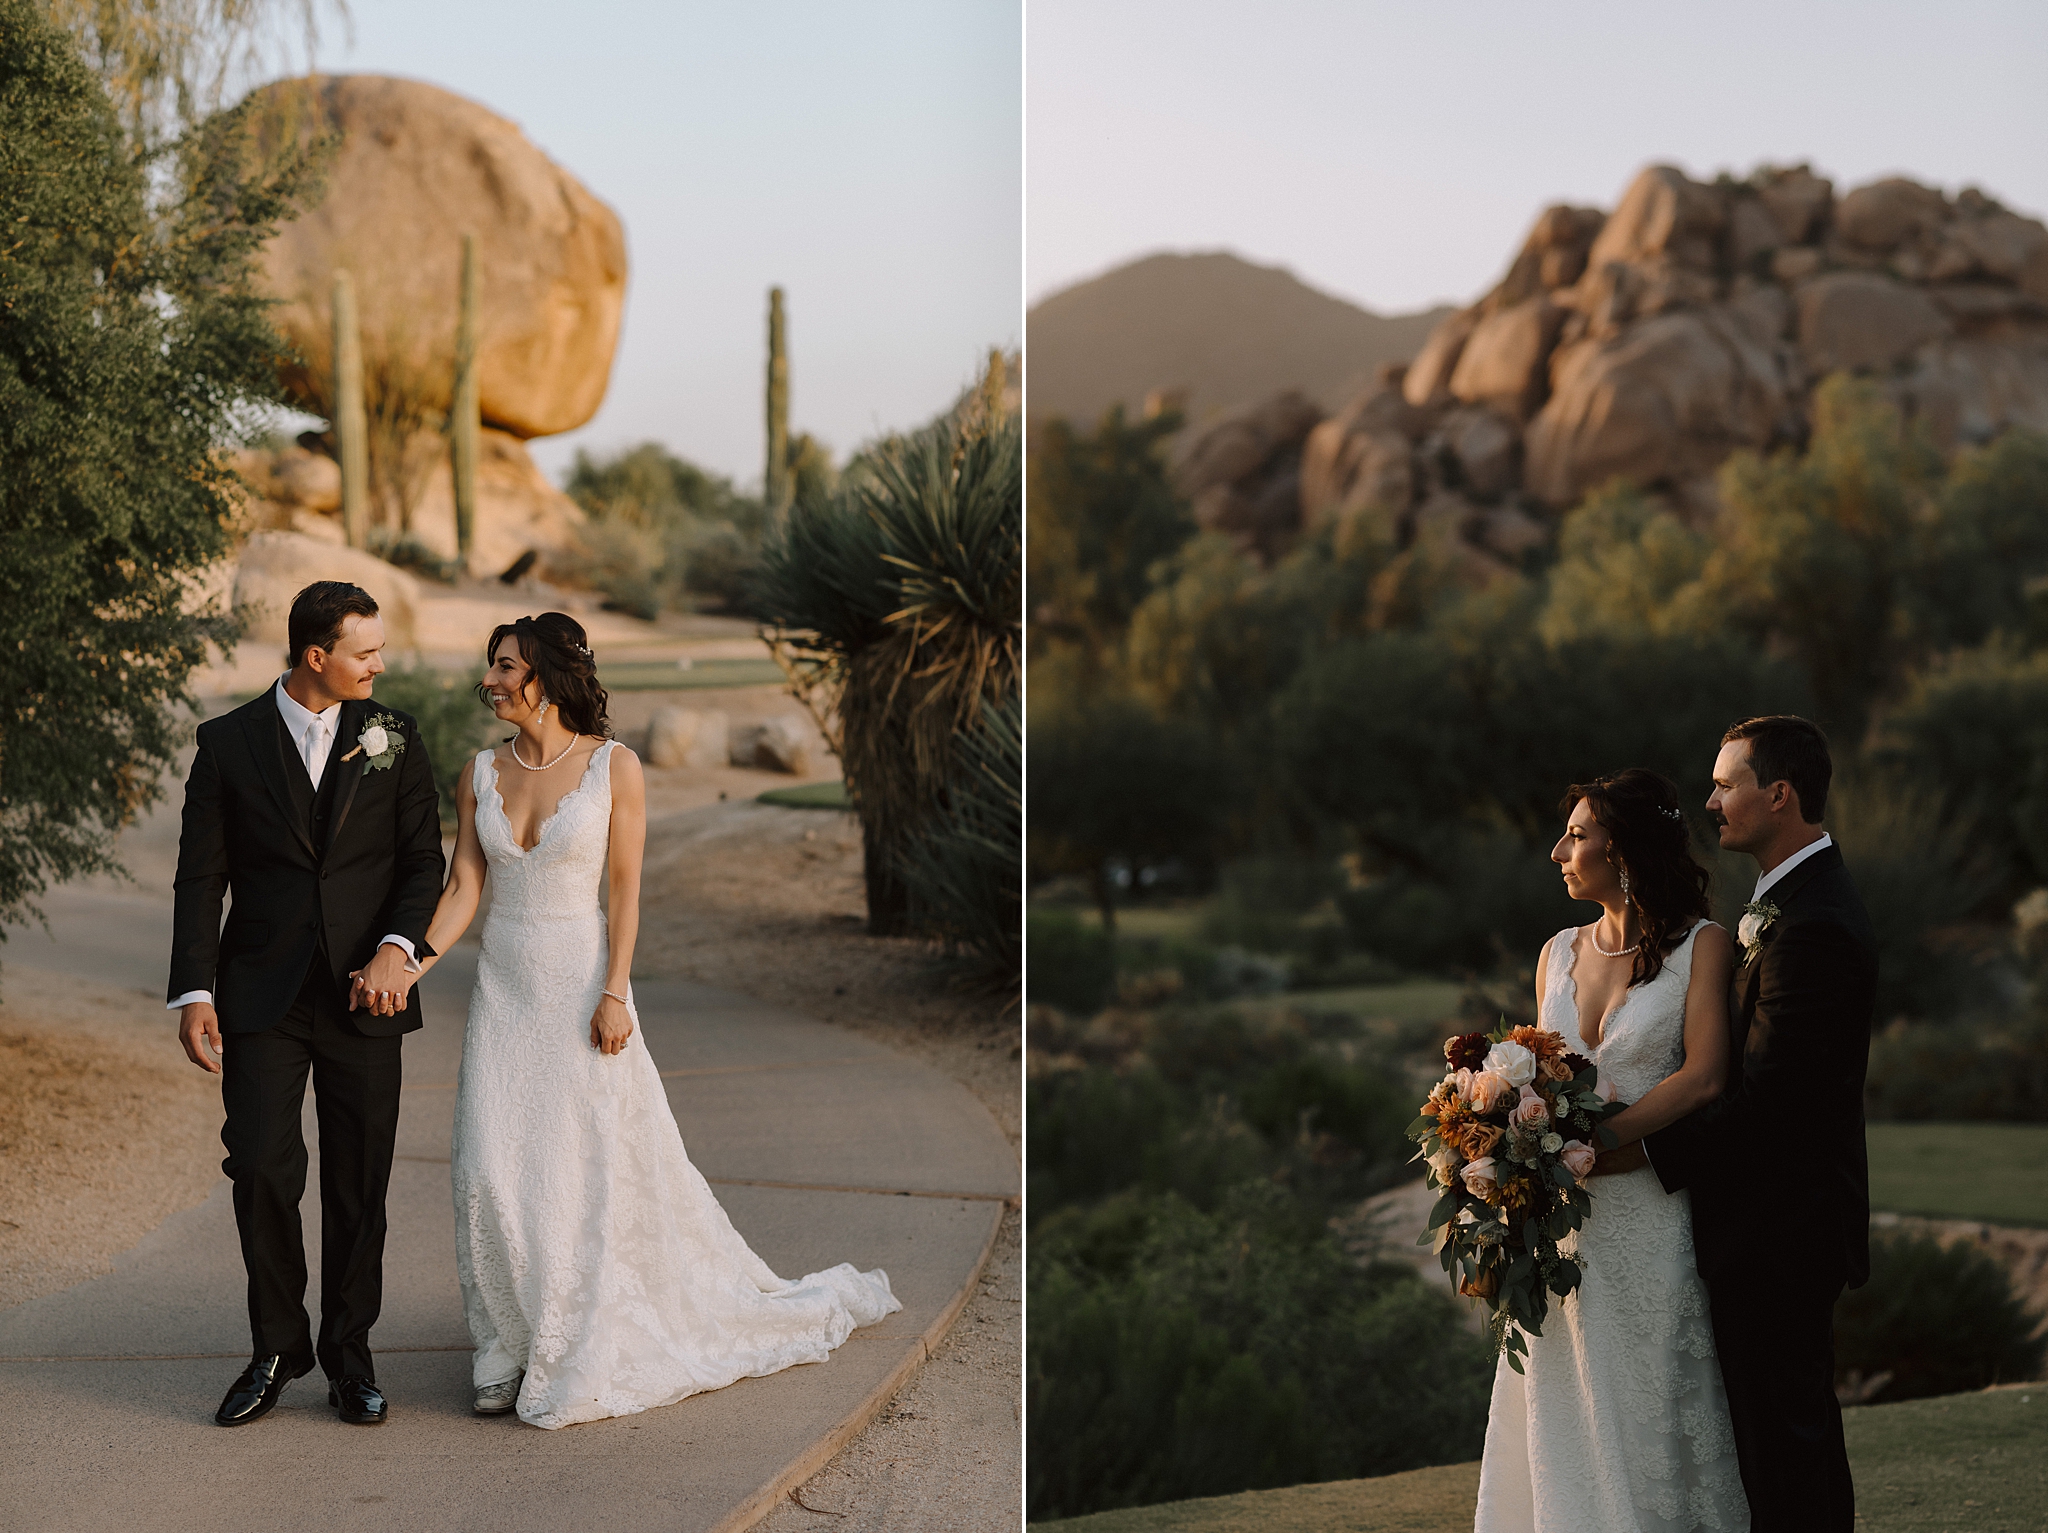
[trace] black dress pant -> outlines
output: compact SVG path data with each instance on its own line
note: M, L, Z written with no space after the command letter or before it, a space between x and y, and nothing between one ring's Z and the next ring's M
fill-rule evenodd
M230 1180L245 1267L254 1354L317 1359L328 1378L351 1374L375 1378L368 1337L381 1306L386 1194L393 1160L401 1081L401 1037L364 1037L349 1021L345 992L336 990L323 959L316 958L293 1006L275 1026L262 1032L229 1034L223 1039L224 1171ZM303 1098L310 1069L315 1091L320 1155L321 1233L321 1321L316 1349L304 1303L308 1274L299 1212L309 1162L301 1127Z
M1852 1533L1855 1521L1854 1492L1834 1385L1832 1315L1842 1283L1789 1280L1780 1266L1763 1275L1729 1273L1708 1283L1716 1344L1754 1533Z

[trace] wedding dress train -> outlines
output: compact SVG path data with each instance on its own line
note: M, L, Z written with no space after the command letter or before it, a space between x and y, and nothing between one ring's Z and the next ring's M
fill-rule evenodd
M1593 1207L1584 1227L1560 1246L1577 1252L1584 1278L1576 1294L1551 1304L1543 1335L1530 1338L1522 1375L1501 1360L1496 1372L1479 1487L1476 1533L1684 1533L1692 1528L1741 1533L1750 1525L1703 1283L1695 1272L1689 1193L1666 1194L1652 1169L1646 1167L1592 1181ZM1550 944L1540 1021L1590 1056L1622 1101L1638 1101L1683 1062L1684 1013L1694 945L1703 920L1694 927L1650 984L1630 989L1604 1025L1598 1050L1584 1050L1574 969L1574 928L1559 932Z
M780 1278L747 1246L688 1157L639 1025L622 1053L607 1058L591 1045L588 1026L605 981L609 937L598 899L608 862L611 742L595 751L578 786L562 799L530 850L517 846L498 791L493 752L480 752L473 765L477 835L489 864L493 893L467 1025L457 1092L452 1161L458 1268L478 1387L525 1375L516 1410L527 1423L550 1428L642 1411L801 1363L822 1361L854 1330L901 1308L884 1273L842 1264L791 1282Z

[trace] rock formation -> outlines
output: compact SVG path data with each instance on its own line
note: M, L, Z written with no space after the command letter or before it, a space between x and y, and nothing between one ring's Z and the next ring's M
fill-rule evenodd
M1409 365L1382 368L1376 385L1324 420L1296 393L1279 394L1193 433L1176 454L1176 481L1202 521L1267 557L1301 531L1333 529L1339 548L1362 537L1439 551L1480 582L1546 540L1556 515L1608 480L1624 477L1704 522L1717 510L1712 474L1732 451L1802 443L1813 386L1835 370L1875 375L1947 451L2018 425L2048 431L2048 229L1972 189L1953 197L1896 177L1835 197L1831 183L1802 166L1702 184L1661 165L1641 171L1612 213L1557 205L1543 212L1501 282L1476 303L1443 319Z
M417 648L419 585L412 577L367 553L288 531L260 531L249 537L240 554L232 589L232 605L248 622L245 639L277 643L281 656L288 641L288 616L293 599L306 585L319 580L345 580L361 586L377 603L392 656Z
M462 235L475 234L479 268L478 383L483 426L472 572L495 575L529 548L552 551L568 544L583 516L532 464L523 440L573 429L592 418L604 396L620 327L626 280L624 235L616 215L504 119L468 99L420 82L373 76L317 76L272 84L257 94L271 135L340 135L321 200L272 238L262 254L264 288L278 303L274 319L299 355L283 373L288 393L309 414L329 415L332 272L349 269L358 295L365 375L376 416L378 396L403 397L405 456L419 493L409 531L444 559L456 553L451 481L438 428L450 404ZM259 500L257 524L339 539L317 451L244 462L244 474Z

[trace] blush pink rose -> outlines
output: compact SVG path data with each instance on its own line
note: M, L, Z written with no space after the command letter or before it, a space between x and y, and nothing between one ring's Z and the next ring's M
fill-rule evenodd
M1462 1170L1462 1178L1467 1191L1479 1198L1490 1201L1497 1190L1497 1184L1494 1159L1489 1156L1470 1161Z
M1560 1152L1560 1159L1575 1178L1582 1182L1589 1176L1593 1169L1597 1153L1592 1147L1581 1141L1573 1140L1566 1143Z
M1524 1130L1536 1130L1548 1124L1550 1117L1549 1107L1540 1094L1526 1086L1521 1089L1521 1096L1511 1114L1511 1121L1515 1126Z
M1490 1070L1482 1070L1471 1075L1465 1093L1474 1110L1482 1114L1495 1111L1514 1089L1504 1077Z

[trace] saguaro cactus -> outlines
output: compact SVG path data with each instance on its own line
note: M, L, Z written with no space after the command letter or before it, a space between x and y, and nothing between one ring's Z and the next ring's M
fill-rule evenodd
M458 320L455 353L455 375L449 427L458 556L466 564L471 551L476 511L476 484L480 422L479 389L477 371L477 336L478 280L474 234L463 235Z
M779 286L770 288L768 331L769 350L766 388L767 454L764 478L764 502L771 513L785 509L790 497L788 450L788 368L785 344L783 290Z
M341 471L343 537L349 547L362 548L366 540L369 487L367 424L364 401L363 368L355 297L349 272L338 268L334 275L332 302L333 316L334 399L332 423Z

